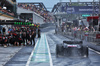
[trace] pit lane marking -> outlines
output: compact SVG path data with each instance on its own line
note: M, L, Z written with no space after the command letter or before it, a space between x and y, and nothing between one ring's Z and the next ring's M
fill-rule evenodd
M100 55L100 52L95 50L91 48L88 49L92 51L93 51L98 54Z
M26 66L29 66L31 58L32 58L33 54L35 51L34 51L39 41L39 39L38 39L34 48L32 51L30 56L26 64Z
M40 40L41 39L38 39L34 48L32 51L30 56L26 64L26 66L30 66L29 65L34 54L35 50L36 49L38 44ZM44 35L45 35L43 39L44 39L46 44L47 44L47 46L49 57L50 66L53 66L52 60L49 47L47 40L45 33ZM36 59L35 59L35 61L40 61ZM46 59L41 60L43 61L44 60L45 62ZM41 45L41 44L40 43L40 45ZM46 56L46 55L45 54L45 56ZM36 57L37 57L37 56L36 55Z

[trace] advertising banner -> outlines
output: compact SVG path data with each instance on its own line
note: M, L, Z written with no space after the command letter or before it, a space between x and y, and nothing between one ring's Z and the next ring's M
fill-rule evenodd
M93 8L93 6L68 6L60 8L62 9L62 12L67 12L68 14L72 14L70 13L75 14L94 14L92 13L97 14L98 14L99 10L99 7L97 6L94 7L94 11ZM65 10L65 8L66 8L66 9Z

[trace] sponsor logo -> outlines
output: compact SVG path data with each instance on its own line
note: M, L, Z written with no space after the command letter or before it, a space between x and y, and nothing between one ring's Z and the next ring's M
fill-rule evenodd
M74 7L68 7L67 10L68 13L72 13L76 11L75 10Z
M77 45L66 45L69 47L77 47Z

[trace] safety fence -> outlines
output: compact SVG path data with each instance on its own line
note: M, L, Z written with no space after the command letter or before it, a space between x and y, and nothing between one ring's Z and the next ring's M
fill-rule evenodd
M77 35L74 35L74 31L72 30L67 31L69 30L63 30L60 28L58 28L58 31L56 32L61 33L66 36L74 37L79 39L88 41L89 42L95 42L99 43L100 41L100 31L94 31L96 32L88 31L88 36L85 36L85 32L83 31L78 31L77 29L76 34Z

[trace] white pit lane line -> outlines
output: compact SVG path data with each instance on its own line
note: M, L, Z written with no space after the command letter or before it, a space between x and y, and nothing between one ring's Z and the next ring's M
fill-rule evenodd
M49 62L50 66L53 66L51 55L48 43L47 39L45 34L44 33L45 37L45 40L47 45L49 57L50 61ZM26 66L30 66L29 65L31 61L31 59L35 51L34 50L36 49L39 39L38 39L36 44L33 50L32 51L30 56L26 64Z
M88 49L92 51L93 51L98 54L100 55L100 52L95 50L91 48Z
M53 66L51 55L49 45L46 37L45 35L47 46L49 54L50 64L50 66Z
M40 39L38 39L34 48L32 51L30 56L26 64L26 66L29 66L30 62L34 52L34 50L36 47L39 40Z

